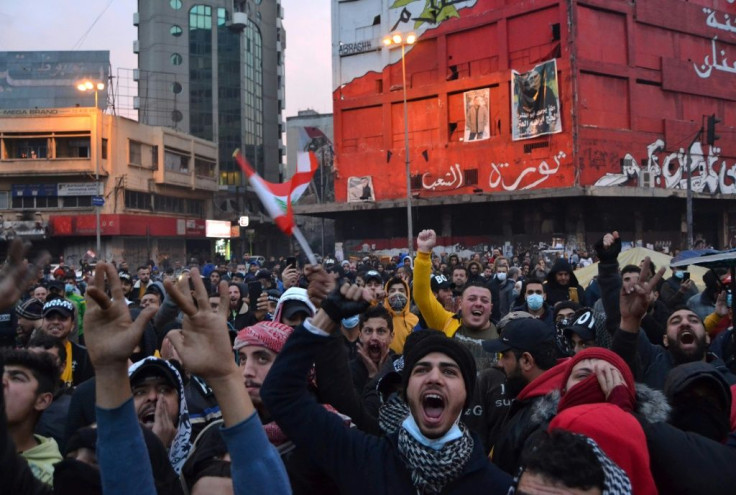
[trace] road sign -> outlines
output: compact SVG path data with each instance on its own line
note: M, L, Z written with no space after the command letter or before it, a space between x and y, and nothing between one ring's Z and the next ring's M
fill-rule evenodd
M105 201L103 197L99 196L93 196L92 199L92 205L96 207L100 207L104 206Z
M249 217L247 216L240 216L238 222L240 227L248 227L249 223Z

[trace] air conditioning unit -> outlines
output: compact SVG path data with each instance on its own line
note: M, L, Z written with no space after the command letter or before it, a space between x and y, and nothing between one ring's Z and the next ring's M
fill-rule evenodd
M135 81L139 81L140 79L140 70L138 69L133 69L133 80Z
M644 170L639 173L639 187L648 188L654 188L654 174L648 170Z
M139 24L139 13L137 12L136 11L133 15L133 24L134 26L138 26Z
M141 107L141 98L137 96L133 98L133 108L137 110L139 110Z
M139 44L140 46L139 40L135 40L134 42L133 40L133 52L135 53L139 53L140 49Z

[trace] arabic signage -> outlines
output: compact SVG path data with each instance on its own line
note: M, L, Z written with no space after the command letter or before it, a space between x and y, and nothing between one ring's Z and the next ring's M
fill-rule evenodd
M520 73L512 70L511 81L513 98L511 104L512 128L512 140L526 139L538 136L562 132L556 63L555 59L535 66L530 72Z

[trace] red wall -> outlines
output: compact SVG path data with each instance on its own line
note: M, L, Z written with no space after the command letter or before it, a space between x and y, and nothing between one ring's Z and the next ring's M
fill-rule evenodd
M415 179L413 192L427 198L467 193L583 186L641 186L642 170L652 170L655 180L650 187L679 188L686 157L680 150L687 148L703 122L703 115L718 114L720 140L715 148L697 147L705 156L693 173L701 175L695 192L736 193L736 151L733 135L736 118L736 74L714 69L708 78L699 77L693 67L712 51L714 35L729 60L736 61L736 34L707 25L704 7L717 11L719 21L727 14L736 19L736 5L721 1L650 0L633 3L616 0L577 1L572 32L568 31L567 2L479 0L473 8L460 10L460 16L426 32L406 56L411 176L425 176ZM346 201L348 176L372 176L376 201L406 196L401 64L386 67L382 73L370 72L342 87L334 93L336 160L336 200ZM555 58L557 64L563 133L518 141L511 141L511 69L524 73L538 63ZM490 87L491 139L478 142L461 142L464 120L463 91ZM465 172L476 170L478 183L465 183ZM552 25L560 25L560 40L553 40Z

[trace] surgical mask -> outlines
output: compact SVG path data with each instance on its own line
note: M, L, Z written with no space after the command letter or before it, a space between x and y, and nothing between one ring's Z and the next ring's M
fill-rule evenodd
M74 286L73 284L68 283L66 284L65 285L65 292L67 293L71 293L73 292L75 287Z
M678 270L674 272L674 276L678 279L683 279L684 275L684 272L680 270Z
M500 272L496 274L497 279L501 282L502 282L506 281L507 277L507 273L505 272Z
M532 294L527 296L526 301L528 306L531 311L536 311L542 308L544 301L543 296L539 294Z
M354 315L354 316L347 318L346 318L342 320L342 324L345 328L352 329L356 327L359 321L360 316L358 315Z
M400 293L396 293L388 297L389 305L393 311L400 312L405 308L408 298L404 294Z

